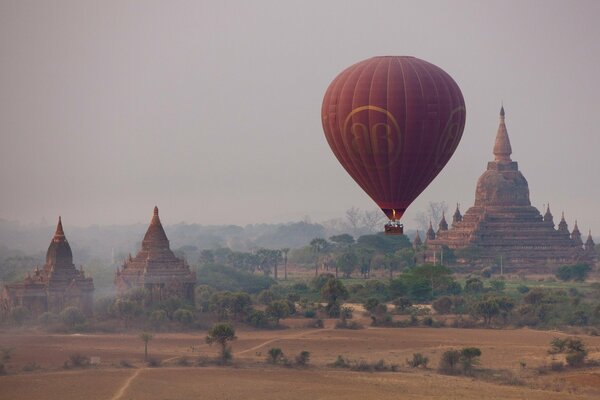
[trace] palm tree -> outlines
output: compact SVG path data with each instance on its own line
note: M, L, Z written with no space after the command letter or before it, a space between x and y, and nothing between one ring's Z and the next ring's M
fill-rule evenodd
M287 280L287 263L288 259L287 258L290 248L282 248L281 251L283 253L284 259L284 280Z
M139 337L144 343L144 360L147 361L148 355L148 342L153 339L153 335L149 333L145 332L144 332L140 334Z

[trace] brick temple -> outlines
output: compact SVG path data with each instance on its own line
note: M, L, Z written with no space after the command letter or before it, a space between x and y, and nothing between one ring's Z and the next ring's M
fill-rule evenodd
M189 266L184 260L177 258L170 248L170 244L162 225L159 216L158 208L155 207L151 222L143 239L141 249L134 258L129 255L122 267L116 271L115 282L119 296L124 296L130 289L142 288L148 291L150 303L155 303L163 301L171 297L176 297L192 303L194 299L194 287L196 280L195 273L191 272Z
M91 277L86 277L83 268L77 269L73 263L72 251L64 233L60 216L56 230L46 254L46 261L42 269L38 268L26 275L25 279L19 282L5 285L0 300L3 311L9 311L16 307L24 307L35 316L48 312L58 313L68 306L78 307L88 315L92 313L94 284Z
M450 228L443 215L436 233L430 223L425 239L427 250L427 261L439 260L441 247L446 246L451 249L473 248L481 262L485 263L502 258L504 265L510 267L553 266L580 263L588 263L593 264L597 261L590 231L586 243L582 243L581 234L575 220L574 229L570 232L563 214L556 229L549 205L543 215L530 203L528 182L518 168L518 163L511 159L512 150L505 122L505 114L503 106L500 112L500 120L493 150L494 161L488 162L487 170L478 179L475 195L475 204L462 215L457 204Z

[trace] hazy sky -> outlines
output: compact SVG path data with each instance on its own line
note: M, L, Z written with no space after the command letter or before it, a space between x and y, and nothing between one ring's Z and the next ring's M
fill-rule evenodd
M413 55L438 65L454 78L462 90L467 105L467 123L461 144L446 168L406 213L405 226L414 226L414 215L431 201L460 202L465 207L473 204L476 180L491 159L500 103L503 99L514 156L530 185L532 203L539 208L548 201L557 218L563 208L570 226L577 217L581 231L600 233L600 145L598 117L600 113L600 2L596 1L226 1L0 1L0 218L25 222L53 221L61 213L66 225L146 223L157 203L164 222L230 223L285 222L309 216L316 221L342 216L352 205L370 210L375 206L340 166L325 141L320 120L321 101L328 84L345 67L374 55Z

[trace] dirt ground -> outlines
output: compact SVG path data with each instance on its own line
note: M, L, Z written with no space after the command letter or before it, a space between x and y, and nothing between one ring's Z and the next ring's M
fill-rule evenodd
M554 359L547 352L551 338L566 334L551 331L432 328L369 328L358 330L333 329L333 321L327 321L324 329L303 328L304 320L287 320L288 329L262 331L238 330L238 339L233 343L234 365L227 367L180 367L177 361L185 356L191 363L201 356L214 357L219 349L203 343L204 333L157 333L149 345L150 356L163 360L160 368L148 368L143 362L143 344L136 334L91 334L57 335L20 331L0 332L0 347L13 349L13 357L6 364L8 375L0 377L0 399L187 399L191 398L212 399L394 399L402 398L421 399L595 399L600 398L600 368L572 369L540 375L536 367L550 364ZM441 375L435 370L441 354L449 348L460 348L467 346L479 347L482 351L480 369L488 372L485 379ZM386 362L400 365L400 372L359 372L335 369L329 366L339 354L351 360L376 361L382 359ZM289 368L267 364L264 357L270 347L279 347L291 359L303 349L311 353L309 366L305 368ZM99 359L101 364L83 369L64 370L63 364L74 352ZM430 370L412 370L405 365L414 352L421 352L430 359ZM581 336L590 351L590 358L600 360L600 337ZM23 367L35 364L40 368L26 373ZM127 360L133 368L120 367L121 360Z

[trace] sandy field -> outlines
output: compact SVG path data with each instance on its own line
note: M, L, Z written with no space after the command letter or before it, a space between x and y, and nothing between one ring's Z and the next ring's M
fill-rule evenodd
M13 356L6 364L8 375L0 377L0 399L116 399L409 399L600 399L600 368L572 369L540 375L536 367L551 363L554 357L547 353L551 338L566 334L552 331L431 328L367 328L359 330L333 330L333 321L327 321L324 329L302 328L301 320L282 321L291 328L263 331L241 330L233 344L234 362L232 366L194 366L198 357L215 357L218 349L203 343L205 332L185 333L157 333L149 346L150 356L162 360L162 366L150 369L143 361L143 344L136 334L88 334L58 335L12 331L0 333L0 347L13 348ZM436 371L440 355L449 348L460 348L467 346L479 347L483 353L479 367L488 372L485 379L442 375ZM381 359L401 366L399 372L357 372L329 366L339 354L353 360L377 361ZM266 352L272 347L279 347L290 358L305 349L312 354L307 368L289 368L265 363ZM65 370L63 364L73 352L100 358L100 365L85 368ZM405 360L419 351L430 359L430 368L415 370L407 367ZM590 358L600 360L600 337L581 336L590 351ZM33 362L41 368L29 372L23 371L23 367ZM177 363L184 356L194 365L184 368ZM121 360L127 360L133 367L121 367Z

